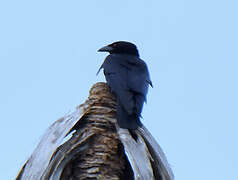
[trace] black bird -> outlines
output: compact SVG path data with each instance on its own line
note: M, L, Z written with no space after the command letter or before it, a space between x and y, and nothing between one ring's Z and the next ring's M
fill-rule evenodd
M111 90L115 94L117 101L117 119L118 123L121 128L130 129L136 129L142 125L140 121L141 113L143 106L144 102L146 102L146 95L148 90L148 86L152 84L149 74L148 69L144 61L139 58L139 53L136 46L129 42L123 41L119 41L108 45L98 50L100 52L107 52L111 53L108 55L99 69L97 75L102 68L104 69L104 73L107 83Z

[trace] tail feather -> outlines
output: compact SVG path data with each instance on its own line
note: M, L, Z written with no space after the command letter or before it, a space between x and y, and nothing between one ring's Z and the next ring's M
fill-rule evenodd
M120 103L118 103L117 108L117 120L118 124L121 128L130 129L136 129L141 126L143 125L141 124L139 115L135 113L129 114L128 113L123 107Z

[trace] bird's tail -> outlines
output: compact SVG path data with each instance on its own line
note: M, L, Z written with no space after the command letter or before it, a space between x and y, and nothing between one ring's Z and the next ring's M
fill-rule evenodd
M141 126L142 126L142 123L140 121L140 117L136 113L128 114L128 113L119 103L117 106L117 121L120 128L129 129L136 129Z

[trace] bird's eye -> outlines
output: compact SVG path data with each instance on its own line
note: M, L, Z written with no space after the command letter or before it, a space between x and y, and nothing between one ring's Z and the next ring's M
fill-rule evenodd
M113 47L116 47L118 45L114 44L113 43Z

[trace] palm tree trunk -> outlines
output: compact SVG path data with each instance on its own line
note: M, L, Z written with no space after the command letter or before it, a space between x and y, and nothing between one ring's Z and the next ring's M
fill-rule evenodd
M147 129L143 126L137 130L133 131L129 131L118 127L115 116L116 112L116 102L108 87L105 83L97 83L91 88L89 97L85 103L76 108L75 112L60 119L53 124L46 132L38 146L21 170L16 179L21 180L41 179L46 180L50 179L55 180L77 180L100 179L117 180L121 179L130 180L135 179L148 180L152 179L159 180L173 180L173 174L168 164L167 160L160 147L156 142ZM71 138L65 140L66 136Z

